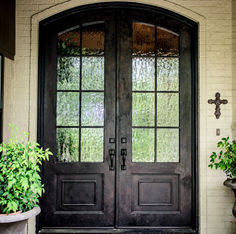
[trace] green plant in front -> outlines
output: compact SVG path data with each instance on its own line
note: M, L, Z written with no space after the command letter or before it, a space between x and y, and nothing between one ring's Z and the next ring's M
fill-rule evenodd
M217 144L218 149L219 147L219 153L213 152L212 153L210 157L210 163L208 166L211 168L216 167L214 168L219 169L225 172L228 179L229 178L236 178L236 142L234 139L231 143L229 140L229 137L225 138L222 138Z
M53 154L48 150L50 149L43 150L38 143L24 142L24 139L18 140L16 136L17 134L17 128L12 125L11 126L13 133L11 138L8 143L4 143L0 144L0 173L0 213L4 213L8 214L13 212L20 211L24 212L30 210L38 204L39 198L44 190L40 175L39 176L40 169L39 165L42 164L42 160L48 160L49 156Z

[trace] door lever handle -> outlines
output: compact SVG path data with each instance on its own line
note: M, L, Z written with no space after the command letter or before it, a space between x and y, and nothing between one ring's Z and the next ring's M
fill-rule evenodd
M127 168L126 163L127 149L121 149L121 155L122 161L121 170L126 170Z
M114 162L115 156L115 149L109 149L110 162L109 169L110 170L114 170L115 168Z

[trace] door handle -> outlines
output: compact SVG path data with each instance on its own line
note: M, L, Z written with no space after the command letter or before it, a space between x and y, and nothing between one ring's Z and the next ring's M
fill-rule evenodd
M126 170L127 169L126 164L127 149L121 149L121 157L122 159L121 170Z
M109 169L110 170L114 170L115 168L114 162L115 156L115 149L109 149L110 162Z

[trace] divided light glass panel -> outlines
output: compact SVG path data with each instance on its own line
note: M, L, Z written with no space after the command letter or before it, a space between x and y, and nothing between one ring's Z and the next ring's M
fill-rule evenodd
M166 29L153 25L134 21L133 26L132 78L132 162L179 162L179 71L179 35Z
M157 91L156 95L157 103L157 111L156 148L156 158L157 162L179 162L179 35L176 33L165 28L157 27L157 34L156 63L157 85L156 89Z
M104 114L104 27L104 23L98 23L100 24L81 25L58 34L58 40L57 75L57 112L56 121L57 129L56 133L57 151L56 157L58 162L103 162Z
M155 70L155 26L150 24L141 23L135 22L133 25L133 42L132 65L132 135L132 162L154 162L155 158L155 149L154 145L155 139Z

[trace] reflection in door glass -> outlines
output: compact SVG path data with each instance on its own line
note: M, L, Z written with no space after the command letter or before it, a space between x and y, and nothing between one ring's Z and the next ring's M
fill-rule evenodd
M83 55L104 55L104 24L98 24L94 25L90 25L83 28L82 33L82 51Z
M132 96L132 122L133 126L154 126L155 124L155 97L153 93L133 93Z
M177 93L158 93L157 96L157 126L168 127L178 127L179 125L179 94Z
M154 58L140 57L133 57L132 60L132 90L142 91L154 91L155 85L155 60Z
M56 118L57 130L57 153L56 157L58 162L103 162L103 145L104 123L104 23L98 23L87 25L80 25L68 31L58 34L58 46L57 50L58 54L57 63L57 114Z
M88 57L82 57L82 90L104 90L104 57L97 57L92 56Z
M133 55L146 55L146 56L155 54L155 26L153 25L141 23L133 23Z
M79 90L80 84L80 58L76 57L58 57L57 68L57 89L60 90Z
M79 117L78 119L79 113L79 93L71 92L57 92L57 126L78 126L79 122Z
M63 162L77 162L79 159L79 155L78 150L79 144L78 146L79 141L78 136L79 138L79 130L76 128L58 128L57 131L57 137L56 135L57 143L57 152L56 156L58 161Z
M157 27L157 55L160 56L178 56L179 54L179 36L178 34L163 28L159 27Z
M157 162L178 162L179 160L179 129L158 129L157 132Z
M157 61L157 90L160 91L178 91L179 89L179 59L177 58L158 58Z
M154 129L137 128L133 128L132 133L132 161L135 162L154 162Z
M81 33L80 26L76 27L76 28L69 31L63 32L58 34L58 45L57 49L58 55L63 56L67 56L71 55L72 56L79 55L80 53L81 48L80 47L81 42L80 41Z
M82 93L82 117L81 115L82 122L82 126L103 126L104 124L104 94L102 93L86 92L88 93Z
M102 128L82 128L81 137L81 162L103 162L103 133L104 129Z

